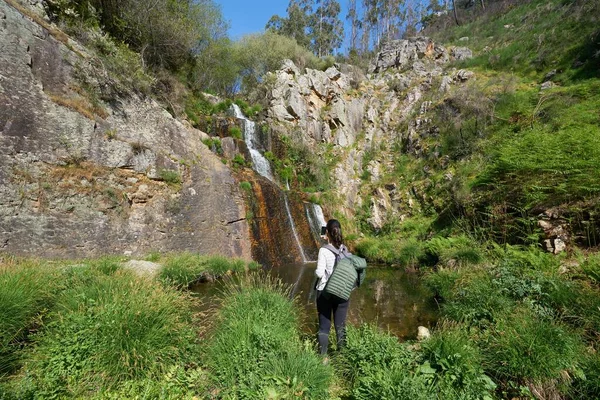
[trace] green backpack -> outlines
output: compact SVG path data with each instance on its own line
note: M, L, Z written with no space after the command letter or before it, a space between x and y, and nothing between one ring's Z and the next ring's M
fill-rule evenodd
M334 296L347 302L353 289L360 286L363 282L365 278L367 264L365 259L352 254L343 246L338 249L331 245L323 246L333 252L336 259L332 273L328 279L324 289L324 293L329 296Z

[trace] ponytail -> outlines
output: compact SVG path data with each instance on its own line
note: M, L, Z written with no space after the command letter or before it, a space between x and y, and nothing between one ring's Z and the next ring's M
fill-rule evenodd
M339 249L343 242L343 237L342 233L341 226L338 220L332 219L328 221L326 228L333 245Z

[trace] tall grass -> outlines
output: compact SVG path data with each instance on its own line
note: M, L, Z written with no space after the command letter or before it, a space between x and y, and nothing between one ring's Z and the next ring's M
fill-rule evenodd
M42 323L41 317L51 305L59 284L58 275L55 270L37 261L21 261L13 259L0 259L0 376L11 371L18 366L18 361L20 357L19 350L23 345L23 341L27 339L30 331Z
M207 275L214 277L222 276L231 273L238 273L250 270L255 270L260 268L260 264L252 261L250 262L239 259L233 259L220 256L207 256L189 253L167 256L164 262L164 266L160 271L158 279L163 282L169 284L179 287L186 288L202 279Z
M322 364L312 345L301 342L300 337L298 308L289 298L289 288L272 278L253 275L242 280L240 285L230 285L224 294L222 306L219 310L212 334L205 347L207 365L211 373L212 383L221 398L309 398L320 399L326 397L331 370Z
M35 338L35 349L27 365L27 375L33 378L36 395L44 397L87 396L96 393L100 388L111 389L129 380L158 378L173 366L197 359L196 337L191 323L190 298L170 289L139 278L126 271L118 271L110 275L80 266L68 274L68 288L61 293L45 327Z

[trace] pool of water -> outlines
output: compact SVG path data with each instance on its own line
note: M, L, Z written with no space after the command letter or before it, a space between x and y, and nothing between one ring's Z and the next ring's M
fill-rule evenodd
M384 266L374 266L370 265L363 285L352 292L348 317L349 323L358 324L367 322L373 323L403 339L415 339L417 332L417 327L421 325L430 328L435 322L437 318L437 305L431 293L422 283L418 274ZM292 285L292 295L306 310L305 329L310 332L317 332L317 315L315 301L314 287L316 263L306 264L285 266L271 269L271 273L280 278L286 283ZM202 299L202 311L209 309L215 305L222 290L223 280L212 283L204 283L196 286L193 290L196 295Z

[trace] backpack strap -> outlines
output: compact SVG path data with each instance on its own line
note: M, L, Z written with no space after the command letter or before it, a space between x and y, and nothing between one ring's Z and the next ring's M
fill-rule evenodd
M337 260L339 257L342 251L342 250L341 246L340 249L335 248L333 245L329 244L325 245L323 247L329 250L335 255L336 261L337 263Z

